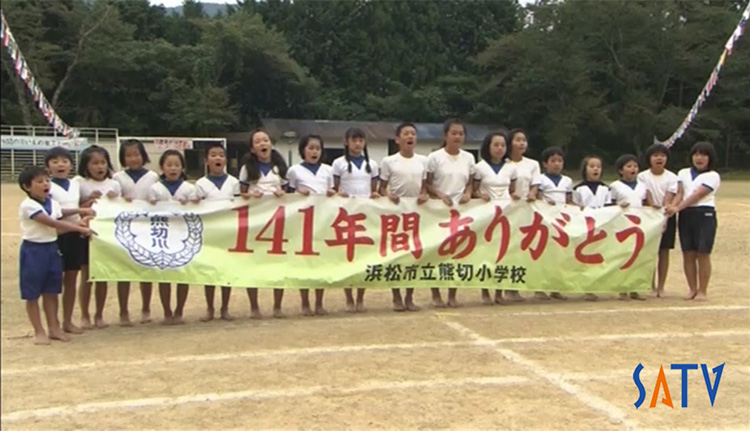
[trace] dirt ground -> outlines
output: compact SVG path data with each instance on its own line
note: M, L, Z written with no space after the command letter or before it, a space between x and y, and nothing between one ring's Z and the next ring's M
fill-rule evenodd
M113 326L75 336L73 342L34 347L18 288L17 265L19 243L17 206L23 196L14 184L2 184L2 315L0 329L2 353L2 428L6 430L141 429L569 429L586 430L633 429L750 429L750 301L748 291L750 240L750 182L724 182L718 200L719 227L707 304L682 301L685 286L679 251L673 251L666 298L623 302L608 297L595 304L577 300L549 303L530 301L517 305L486 307L479 304L479 291L460 291L461 309L441 312L428 307L429 292L420 290L416 296L422 312L402 314L390 311L390 292L371 290L366 296L367 314L345 314L343 291L330 289L325 296L330 317L302 318L297 291L287 291L284 305L288 319L251 321L245 291L235 291L230 307L236 321L199 322L205 306L201 287L191 288L184 326L163 327L155 323L118 328L116 292L112 288L104 316ZM670 370L671 363L726 364L712 408L701 370L690 371L688 382L688 408L681 408L680 370ZM664 366L674 410L662 404L649 408L660 364ZM643 406L634 408L639 393L631 375L639 362L645 367L640 376L647 393ZM260 293L265 314L270 316L271 291ZM134 291L130 310L139 310L140 296ZM151 303L154 316L161 317L157 295Z

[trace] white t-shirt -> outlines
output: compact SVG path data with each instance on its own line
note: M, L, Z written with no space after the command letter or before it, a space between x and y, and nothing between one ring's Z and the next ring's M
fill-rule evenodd
M684 195L683 199L686 199L702 186L709 188L712 191L707 195L695 203L690 207L704 206L715 207L715 195L719 188L721 183L720 175L715 171L710 171L699 173L692 168L684 168L678 172L678 178L683 187Z
M638 208L643 207L643 202L646 198L647 194L647 190L645 184L637 181L633 184L628 184L619 179L610 184L610 193L614 202L619 205L624 203L628 203L628 207L633 208Z
M637 178L639 183L644 184L646 188L650 193L654 203L661 207L665 206L664 205L667 192L676 194L678 190L678 179L677 175L667 169L660 175L654 175L650 169L649 169L639 173Z
M263 168L264 164L260 164L261 174L258 180L252 183L248 182L248 173L245 165L242 166L239 176L239 181L242 183L249 184L248 192L260 191L264 195L272 195L277 189L282 188L287 184L287 180L281 177L277 166L272 166L267 172L263 173Z
M426 178L427 174L427 169L428 157L422 155L416 154L409 158L404 157L399 152L383 158L380 169L380 179L387 184L390 192L400 197L418 197L421 191L423 182Z
M75 209L79 208L81 199L80 180L82 178L77 176L72 179L65 179L51 178L50 183L50 189L49 196L56 201L60 205L61 209ZM73 214L63 218L63 220L75 223L80 220L80 216L77 214Z
M152 186L149 195L148 200L153 201L176 201L193 199L195 191L194 186L186 181L180 180L173 185L168 185L165 181L161 180Z
M224 175L217 177L207 175L199 179L195 185L195 197L199 199L211 200L228 199L232 199L240 194L240 184L238 179L225 173Z
M500 169L496 173L494 167L484 160L482 160L473 166L472 171L473 180L479 181L479 192L488 194L492 200L507 200L511 198L509 191L511 183L517 179L517 175L515 167L511 164L506 162L501 165Z
M82 200L87 200L95 191L99 191L102 197L106 197L108 192L114 191L118 197L121 196L121 188L119 183L113 179L106 178L102 181L98 181L88 178L82 178L80 181L80 191Z
M373 160L369 160L371 172L369 174L366 169L367 164L363 156L351 161L351 172L349 172L349 163L344 155L334 160L332 165L333 175L339 178L339 191L343 191L350 196L369 197L372 192L372 180L378 179L378 164Z
M577 205L586 208L600 208L610 204L612 200L609 188L606 184L599 182L582 182L573 187L572 202Z
M459 155L452 155L447 152L444 147L431 153L428 157L427 172L433 175L433 185L441 191L451 197L454 204L458 202L465 191L467 185L472 176L472 169L475 164L474 158L472 154L461 149Z
M546 201L557 204L565 204L567 201L567 196L573 193L573 183L571 178L565 175L551 176L545 173L540 178L539 190Z
M541 169L538 161L523 156L519 162L515 162L509 159L505 162L515 167L517 176L515 191L516 196L526 199L532 186L539 186L541 178Z
M62 209L59 203L54 199L48 197L43 204L34 199L28 197L21 202L19 209L19 214L21 237L24 240L37 243L49 243L57 241L57 229L45 225L32 219L40 213L44 213L52 218L57 220L62 218Z
M160 181L160 176L155 172L144 168L140 170L132 171L128 169L115 173L112 179L116 181L120 184L122 196L130 199L147 200L152 186Z
M311 166L306 163L296 165L291 167L288 172L288 186L298 192L301 189L306 189L312 194L325 195L329 189L334 189L333 171L331 166L323 163Z

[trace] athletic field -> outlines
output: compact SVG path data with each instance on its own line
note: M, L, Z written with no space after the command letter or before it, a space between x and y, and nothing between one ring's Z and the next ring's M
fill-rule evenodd
M287 319L248 320L249 308L245 290L235 291L229 308L236 321L200 323L205 306L202 288L193 286L187 303L185 325L165 327L155 323L118 328L116 289L111 285L105 316L111 327L75 336L72 342L35 347L18 289L17 259L19 243L17 209L23 194L15 184L2 184L2 430L130 429L222 430L231 429L591 429L685 429L750 430L750 190L748 182L725 182L719 192L718 208L719 230L713 257L713 276L706 303L684 302L685 285L679 251L673 251L666 298L623 302L605 296L595 304L576 299L565 302L527 302L505 306L481 306L479 291L459 291L463 309L440 311L428 307L429 291L417 291L416 300L424 309L416 313L395 313L390 310L390 292L370 290L366 296L366 314L345 314L342 290L328 290L325 303L331 315L324 317L301 317L297 291L287 291L284 303ZM713 408L700 369L689 372L689 408L681 408L681 371L669 369L672 363L706 363L709 369L726 362ZM662 404L649 408L660 364L664 366L674 410ZM645 367L640 376L647 392L641 408L633 407L639 393L631 376L639 362ZM263 314L270 315L272 300L270 291L261 292ZM152 317L161 318L161 308L156 289L152 301ZM140 296L134 289L130 304L131 312L139 312Z

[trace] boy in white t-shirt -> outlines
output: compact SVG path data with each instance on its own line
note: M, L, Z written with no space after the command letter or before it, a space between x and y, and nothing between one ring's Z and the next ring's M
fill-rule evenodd
M70 341L69 336L61 329L58 317L58 296L62 290L63 265L57 242L59 232L76 232L80 235L88 236L93 232L84 225L59 220L63 217L73 214L77 209L62 210L59 204L49 196L50 181L45 169L38 166L29 166L22 171L18 180L20 188L29 196L19 205L19 216L22 241L19 256L20 260L19 285L22 299L26 301L27 314L35 332L34 344L49 344L51 339ZM43 299L43 306L48 323L49 337L42 324L38 300L41 295ZM87 216L80 224L89 221Z
M393 202L398 204L401 197L417 198L418 203L426 202L428 198L424 181L427 176L427 157L415 153L417 138L416 126L411 123L403 123L397 126L395 140L399 147L399 152L384 158L381 164L379 194L387 197ZM393 310L398 312L407 311L417 311L421 308L414 304L413 299L414 288L406 288L405 296L403 300L399 288L392 288Z

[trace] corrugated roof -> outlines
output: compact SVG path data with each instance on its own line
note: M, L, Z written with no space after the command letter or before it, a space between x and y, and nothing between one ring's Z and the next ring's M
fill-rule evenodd
M282 139L286 133L293 132L297 138L309 134L317 134L327 141L343 140L346 130L352 127L358 127L366 133L367 139L377 141L386 141L394 137L395 130L399 123L395 122L340 121L324 120L308 120L267 118L262 120L263 128L267 130L273 139ZM426 141L443 141L443 123L415 123L417 129L418 139ZM491 126L468 124L466 142L481 142L488 133L499 129ZM229 133L225 135L228 140L234 142L241 141L245 142L249 140L250 131L246 132Z

